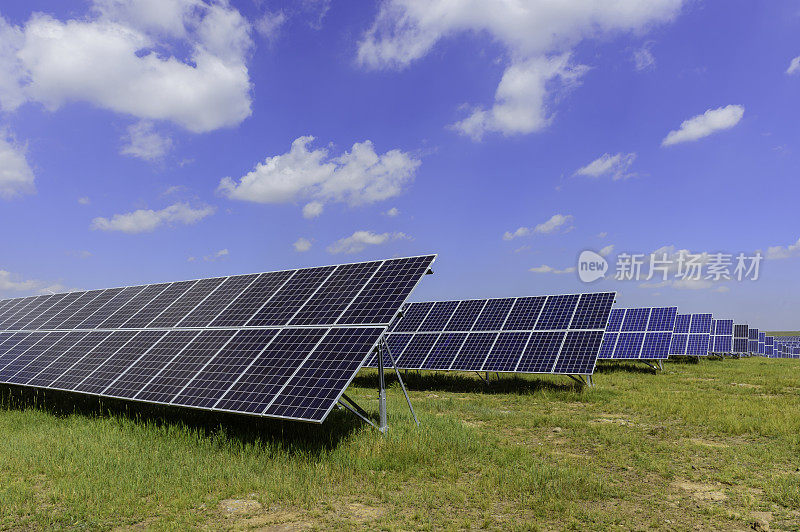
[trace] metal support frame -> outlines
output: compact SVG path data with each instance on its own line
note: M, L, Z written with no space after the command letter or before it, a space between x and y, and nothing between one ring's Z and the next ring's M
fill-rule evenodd
M663 362L661 359L653 360L649 360L641 359L639 360L647 365L647 366L656 371L663 371Z
M594 387L592 375L587 374L585 375L566 375L583 386Z
M487 386L489 385L488 374L487 372L486 378L483 377L480 372L476 371L475 372L479 379L481 379Z
M381 337L381 344L379 347L379 363L381 375L380 376L380 383L382 387L384 384L383 374L382 351L381 346L385 349L396 375L416 425L419 426L419 422L412 405L408 393L394 359L386 341L385 336ZM384 392L384 410L385 412L385 390Z

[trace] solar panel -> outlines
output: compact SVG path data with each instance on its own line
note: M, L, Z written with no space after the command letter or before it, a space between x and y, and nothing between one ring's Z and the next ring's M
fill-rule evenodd
M763 355L765 354L765 342L766 334L763 332L759 332L758 341L758 354Z
M734 329L734 320L728 319L718 319L712 321L712 334L709 351L718 354L726 354L733 353Z
M669 355L683 355L699 357L708 355L711 341L712 314L680 314L676 316L676 320L670 344Z
M648 307L644 308L613 309L606 327L600 352L598 359L659 360L668 358L670 343L675 325L677 313L677 307Z
M759 330L754 328L748 328L748 350L749 354L753 355L757 355L759 352Z
M366 359L371 355L407 297L430 268L434 255L339 265L100 290L85 291L0 301L0 382L162 404L322 423ZM401 347L396 338L389 345ZM441 356L448 356L443 342Z
M733 345L732 353L739 355L745 355L749 353L748 340L749 342L749 327L745 324L734 324Z
M774 340L774 336L765 336L765 356L773 358L777 358L774 347L775 347Z
M615 293L597 293L510 298L410 303L405 306L402 317L393 322L388 335L389 346L398 367L403 369L592 375ZM372 368L378 365L374 357L366 363Z

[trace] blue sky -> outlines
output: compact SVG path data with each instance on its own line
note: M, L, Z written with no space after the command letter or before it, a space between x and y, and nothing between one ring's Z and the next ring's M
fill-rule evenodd
M800 172L800 9L795 2L622 1L613 4L566 0L556 5L538 0L497 3L395 0L383 3L165 0L9 1L0 5L0 228L0 296L14 297L44 290L85 289L437 252L436 274L420 285L413 299L473 298L616 289L619 305L678 305L683 313L708 311L768 329L798 329L800 216L794 206ZM612 265L619 253L764 253L758 281L665 283L604 280L586 286L571 269L583 249L603 250Z

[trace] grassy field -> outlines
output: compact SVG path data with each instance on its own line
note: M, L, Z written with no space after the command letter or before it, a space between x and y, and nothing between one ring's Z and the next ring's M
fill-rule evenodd
M188 528L288 530L337 528L416 529L460 528L517 529L696 529L701 530L800 529L800 361L753 358L666 364L664 372L655 374L643 365L604 365L595 376L596 387L583 390L563 378L503 378L487 387L474 376L454 374L409 375L411 395L423 426L415 428L395 382L389 393L390 434L382 436L347 412L334 412L323 426L268 422L232 416L207 416L172 410L128 409L123 404L68 400L58 395L43 396L0 387L0 529L184 529ZM367 408L376 408L375 374L365 370L348 392Z

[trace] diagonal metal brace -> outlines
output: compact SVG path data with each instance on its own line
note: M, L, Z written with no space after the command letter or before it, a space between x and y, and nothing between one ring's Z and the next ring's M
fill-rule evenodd
M384 348L388 356L393 368L395 372L399 383L404 394L406 400L415 422L418 427L420 424L414 410L405 386L392 354L389 348L384 335L381 341Z
M338 402L339 405L348 410L375 428L379 430L381 429L371 420L367 417L363 415L355 408L344 402L340 400Z

